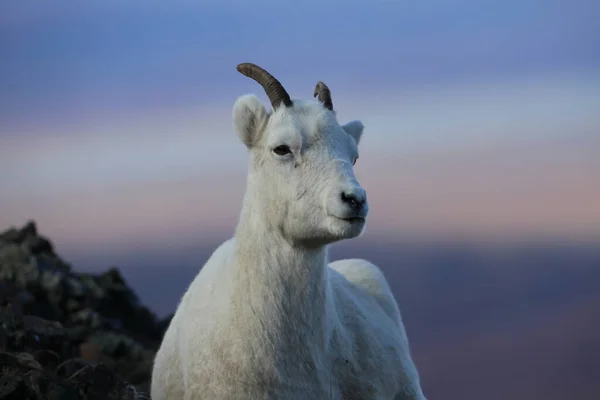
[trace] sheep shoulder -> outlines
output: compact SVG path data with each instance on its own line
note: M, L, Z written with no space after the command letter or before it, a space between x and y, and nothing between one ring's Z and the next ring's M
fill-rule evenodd
M371 297L384 312L393 320L398 321L400 317L400 312L388 282L379 268L370 262L363 259L346 259L333 262L329 264L330 271L334 272L330 276L333 285L339 290L345 289L346 296L361 298ZM351 290L352 286L356 290Z
M376 265L361 259L348 259L329 263L329 282L337 314L340 320L338 334L332 344L335 353L343 362L337 362L334 374L340 378L339 386L352 393L363 393L363 398L369 398L371 388L363 385L369 383L386 393L400 393L398 399L423 399L420 394L418 373L411 357L408 340L399 309L388 283L381 271Z

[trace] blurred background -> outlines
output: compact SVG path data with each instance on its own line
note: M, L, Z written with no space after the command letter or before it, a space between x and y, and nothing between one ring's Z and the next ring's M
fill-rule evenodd
M33 218L77 270L96 271L117 264L144 301L160 316L171 314L184 290L215 247L233 234L244 190L247 154L231 128L231 107L238 96L253 92L269 104L260 86L234 69L239 62L255 62L272 72L295 98L310 98L317 80L328 83L341 122L360 118L366 126L356 173L369 195L372 211L363 237L333 246L332 258L363 257L382 266L401 306L426 395L433 399L600 399L600 24L600 4L595 0L439 0L231 1L2 1L0 8L0 230Z

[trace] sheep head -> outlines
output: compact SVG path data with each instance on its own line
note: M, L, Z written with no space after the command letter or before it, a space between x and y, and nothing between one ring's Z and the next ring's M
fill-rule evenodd
M269 229L278 231L289 240L309 244L324 244L360 235L365 227L365 220L369 209L365 192L355 177L353 167L358 157L358 146L364 127L359 120L340 125L334 112L330 89L322 81L317 84L314 93L318 100L292 100L282 84L267 71L253 64L245 63L238 65L238 71L256 81L262 86L272 105L272 109L267 110L255 95L246 95L238 98L233 108L233 121L236 132L250 152L250 165L245 207L252 209L251 213L258 213Z

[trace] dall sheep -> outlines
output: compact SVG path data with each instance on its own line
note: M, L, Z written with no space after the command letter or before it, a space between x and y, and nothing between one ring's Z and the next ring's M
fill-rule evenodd
M358 236L363 232L369 208L366 193L354 176L353 166L358 157L357 147L364 129L361 121L338 124L329 88L322 81L317 84L314 95L318 100L292 100L280 82L262 68L246 62L237 67L239 72L261 84L271 102L272 109L267 110L255 95L246 95L237 99L233 108L233 124L238 135L249 151L249 168L243 206L234 236L216 249L184 294L156 355L152 373L151 396L153 400L278 399L354 399L425 400L398 306L383 273L374 265L358 258L328 263L328 244Z

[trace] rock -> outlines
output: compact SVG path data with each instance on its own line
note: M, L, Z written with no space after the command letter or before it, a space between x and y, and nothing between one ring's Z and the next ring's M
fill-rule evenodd
M13 227L4 232L5 233L0 233L0 240L11 242L19 243L29 236L37 236L37 228L35 222L30 220L25 224L23 228L17 229Z
M66 379L70 377L78 371L88 365L91 365L91 363L81 358L70 358L62 363L58 366L56 372L58 377L64 378Z
M79 347L81 358L87 361L93 362L97 362L101 360L102 352L100 346L96 344L88 342L83 342Z
M88 365L84 367L71 376L68 380L74 383L79 387L84 387L85 399L90 400L134 400L143 398L134 387L130 385L117 376L114 371L110 370L105 366L101 364L94 366Z
M100 274L77 273L57 255L51 241L39 235L35 221L29 221L22 229L12 228L0 234L0 399L89 400L132 399L145 400L150 398L143 394L149 390L152 364L155 353L171 318L158 321L153 313L143 305L115 266Z
M33 354L35 358L41 366L45 369L54 369L59 366L60 360L60 356L56 353L50 350L44 350L36 350Z
M157 329L161 338L162 338L168 327L174 315L175 314L172 314L162 319L157 322Z

